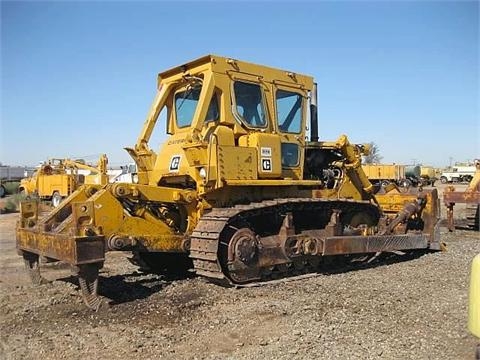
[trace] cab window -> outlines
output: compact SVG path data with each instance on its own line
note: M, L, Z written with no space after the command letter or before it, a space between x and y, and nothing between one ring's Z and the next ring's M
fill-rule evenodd
M282 167L295 167L299 165L299 145L295 143L283 143L282 142L281 147Z
M187 88L186 90L178 92L175 95L176 122L178 127L187 127L191 125L196 109L199 100L201 89L201 87L197 87L195 88Z
M219 109L217 97L214 93L210 102L205 119L205 122L211 122L215 121L219 119Z
M302 117L302 95L297 93L278 89L276 92L276 101L277 121L278 127L282 132L291 133L301 133Z
M251 83L237 81L234 84L234 89L236 108L235 107L237 113L248 127L266 127L267 123L261 88L260 85Z

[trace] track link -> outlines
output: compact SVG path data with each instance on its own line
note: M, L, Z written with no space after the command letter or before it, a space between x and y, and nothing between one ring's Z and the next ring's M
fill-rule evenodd
M479 224L480 222L480 205L476 204L467 204L466 211L467 226L473 229L478 231L480 228Z
M331 200L312 198L296 198L272 200L236 206L231 208L215 208L201 218L191 236L190 256L197 274L208 278L212 281L224 285L247 286L257 286L266 282L286 281L285 278L310 276L305 274L312 273L327 265L329 269L345 265L342 261L345 257L338 257L334 264L327 259L320 256L305 256L295 259L260 267L251 270L256 274L245 280L235 278L230 271L227 256L230 239L228 235L240 228L239 224L244 224L260 236L277 235L279 225L287 213L297 211L307 214L318 212L319 216L311 218L321 221L321 228L326 226L333 210L340 210L344 217L351 219L354 214L363 213L370 213L371 218L376 224L380 216L380 212L376 206L367 201L341 200ZM313 228L313 224L309 224L307 220L302 227ZM264 219L260 224L258 219Z

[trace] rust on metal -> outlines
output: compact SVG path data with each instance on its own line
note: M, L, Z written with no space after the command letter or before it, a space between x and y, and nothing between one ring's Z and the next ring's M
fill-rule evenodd
M420 216L426 204L427 194L420 194L411 202L405 203L403 210L376 234L364 224L354 227L348 225L349 221L353 226L358 218L355 214L371 211L376 208L361 201L351 201L348 206L334 200L316 199L289 199L289 203L268 201L226 209L215 209L201 219L191 238L191 247L190 256L193 260L195 271L199 274L216 280L220 279L234 285L242 285L275 279L278 273L282 273L281 277L295 275L305 271L310 272L321 264L321 258L336 255L404 251L418 249L438 249L438 226L432 225L428 234L415 229L415 223L408 223L413 215ZM285 207L283 219L276 234L263 236L254 233L246 224L254 224L259 218L268 223L268 219L272 219L271 230L275 217L271 211L272 207L282 214L282 206ZM317 220L324 223L323 229L296 229L295 223L301 224L302 220L294 212L307 216L310 211L325 214ZM228 255L226 264L221 262L217 254L225 250ZM375 223L375 214L370 220ZM361 217L368 222L368 217Z
M469 220L469 226L478 229L479 225L478 215L480 206L480 160L476 160L475 164L477 171L464 192L456 191L454 187L450 186L445 189L443 196L444 203L447 208L447 217L448 229L453 232L455 228L454 217L454 206L458 203L463 203L469 205L477 205L472 208L474 209L470 220L467 216L467 223Z
M105 258L105 241L104 236L74 236L66 234L54 234L47 232L40 233L33 230L21 228L17 230L17 248L20 253L27 252L67 262L70 264L75 265L103 262Z

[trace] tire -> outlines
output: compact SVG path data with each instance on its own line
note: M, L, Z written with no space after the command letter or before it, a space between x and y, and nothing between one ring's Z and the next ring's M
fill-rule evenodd
M401 181L400 179L399 186L407 189L411 187L413 185L411 180L407 179L402 179Z
M442 176L440 179L440 180L442 184L446 184L448 182L446 177Z
M3 185L0 185L0 198L1 198L5 197L6 193L6 191Z
M55 191L52 196L52 204L54 207L58 207L63 199L61 195L56 191Z
M397 180L397 185L400 192L403 193L407 193L412 186L412 182L408 179L402 179L398 181Z

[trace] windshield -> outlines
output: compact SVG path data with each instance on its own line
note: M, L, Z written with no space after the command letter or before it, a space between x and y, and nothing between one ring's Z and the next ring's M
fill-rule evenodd
M201 87L197 87L193 88L189 88L184 91L177 92L175 95L176 122L178 127L187 127L191 125L196 109L201 91Z

